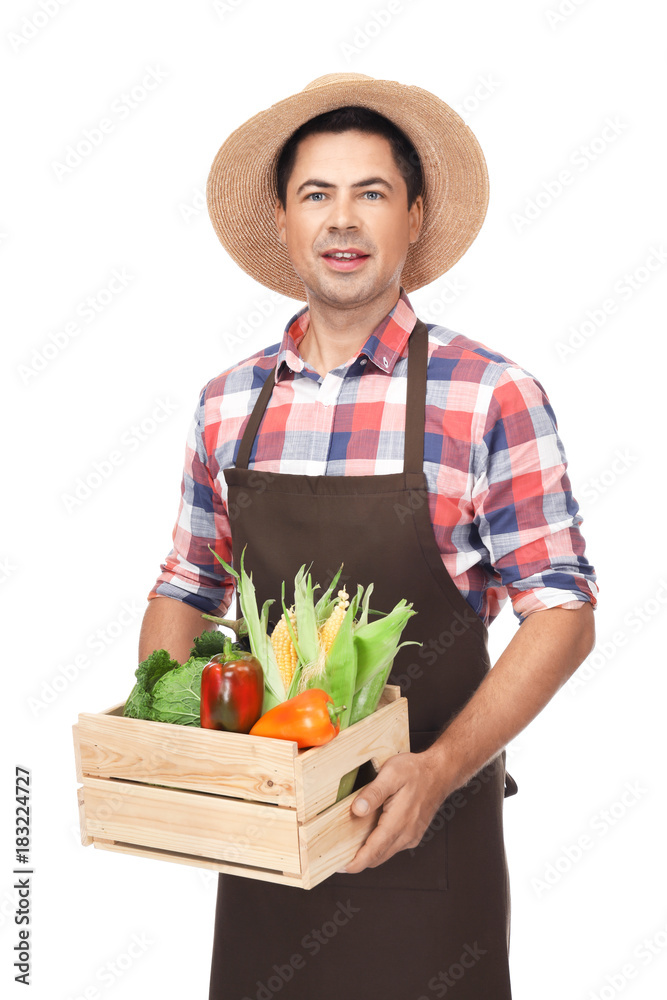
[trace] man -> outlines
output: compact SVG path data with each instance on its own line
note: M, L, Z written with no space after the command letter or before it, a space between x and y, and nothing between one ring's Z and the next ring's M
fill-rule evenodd
M229 137L216 156L206 188L210 213L219 238L238 263L267 286L308 302L286 325L282 341L229 368L205 386L189 437L174 545L151 595L142 628L140 657L163 645L182 660L203 626L201 612L225 613L233 594L232 581L220 575L207 545L237 564L244 546L260 602L276 596L301 564L313 562L313 576L324 588L341 562L350 585L374 583L373 608L384 612L405 597L417 610L403 636L423 643L400 650L389 681L403 684L410 715L411 752L391 757L352 802L353 811L382 807L379 823L345 868L309 890L220 873L209 997L328 1000L341 995L399 1000L445 995L455 985L458 1000L509 999L509 885L502 830L503 798L517 787L505 770L505 745L536 716L594 647L595 572L587 560L554 416L540 383L510 359L439 325L426 326L415 315L406 292L433 281L461 257L480 229L489 196L484 158L473 134L445 103L426 91L357 74L330 74L253 118ZM491 671L487 651L487 628L509 596L522 625Z

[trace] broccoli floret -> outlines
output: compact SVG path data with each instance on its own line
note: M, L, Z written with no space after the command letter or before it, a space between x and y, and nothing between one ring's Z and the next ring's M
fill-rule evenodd
M225 634L217 630L205 630L202 634L195 638L193 646L190 651L190 657L206 657L210 659L212 656L223 651L225 639Z

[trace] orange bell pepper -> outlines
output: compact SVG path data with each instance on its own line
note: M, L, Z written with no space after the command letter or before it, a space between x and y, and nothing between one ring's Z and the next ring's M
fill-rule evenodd
M332 698L325 690L317 688L310 688L295 696L280 703L272 708L259 719L250 730L249 734L295 741L300 748L322 745L333 739L340 731L340 719L336 717L344 710L345 706L334 707Z

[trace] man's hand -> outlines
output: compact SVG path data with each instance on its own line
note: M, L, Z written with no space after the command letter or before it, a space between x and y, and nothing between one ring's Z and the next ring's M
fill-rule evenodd
M433 761L424 753L404 752L389 758L381 767L375 779L365 786L354 799L351 806L354 815L362 815L381 806L382 810L377 825L343 871L357 873L368 867L377 867L400 850L417 847L440 805L452 790L444 786L442 768L436 768Z
M351 808L358 815L364 815L360 802L367 800L371 809L383 806L377 826L344 870L355 873L381 864L399 850L417 846L440 805L454 791L464 785L499 753L546 705L593 648L595 635L593 608L588 604L580 609L553 608L532 613L521 626L493 668L487 674L469 700L430 747L418 754L402 753L388 759L373 780L353 800Z

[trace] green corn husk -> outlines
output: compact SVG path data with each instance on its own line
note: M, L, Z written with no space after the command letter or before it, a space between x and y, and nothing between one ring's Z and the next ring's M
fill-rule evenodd
M301 567L295 578L295 597L294 606L298 628L298 639L291 624L285 602L283 583L282 604L286 625L297 653L298 663L292 679L288 693L289 699L314 684L308 682L308 677L313 673L322 674L325 666L322 652L319 643L319 631L338 604L338 597L331 597L342 571L342 564L327 589L313 607L313 595L315 590L319 588L318 584L313 585L309 574L305 577L305 566Z
M342 563L326 591L322 594L315 607L318 629L327 621L338 602L338 596L332 597L333 592L335 590L343 568Z
M343 776L340 781L339 788L337 793L336 802L340 801L352 792L359 770L359 765L357 768Z
M359 597L359 593L352 598L327 656L320 655L315 663L307 664L302 673L301 690L317 687L326 690L334 700L334 705L345 705L340 717L340 729L348 728L356 682L356 646L354 640L354 618L357 610Z
M390 662L385 669L375 674L368 683L363 686L355 693L350 720L350 726L371 714L376 710L390 674L392 664Z
M354 634L357 666L354 697L347 724L352 725L371 714L376 710L385 687L397 652L404 645L421 643L407 641L399 644L398 640L409 618L415 613L403 599L388 615L372 623L368 623L368 599L372 585L366 591L361 617ZM339 801L351 793L359 770L358 766L341 778L336 800Z
M353 699L352 710L349 719L349 725L353 725L357 722L370 715L376 710L387 682L393 663L393 656L381 670L376 671L371 678L356 691ZM339 786L336 801L339 801L351 793L359 770L359 766L342 777Z
M355 687L355 692L360 690L366 684L378 673L385 672L387 676L398 650L407 644L420 644L413 642L398 643L400 636L409 618L416 613L405 600L401 600L390 613L373 622L360 623L355 632L355 644L357 648L357 673Z
M291 624L285 599L285 583L282 587L281 603L289 631L297 653L298 663L287 692L276 663L271 640L267 633L269 608L274 600L267 600L259 612L252 577L245 572L242 553L239 574L209 547L216 558L236 581L243 618L234 623L208 614L205 618L247 633L251 650L264 669L265 693L262 712L308 688L321 687L334 699L334 704L345 706L340 716L340 730L345 729L376 711L398 650L405 645L422 643L398 641L406 624L415 611L403 598L389 613L371 612L369 606L374 584L357 586L357 592L351 599L328 655L320 648L318 633L338 604L338 597L332 597L343 568L342 564L327 589L315 603L314 595L320 584L315 584L305 564L300 567L294 579L294 607L297 625L296 633ZM341 778L336 802L351 793L359 771L359 766ZM369 613L380 615L376 620L369 622Z
M244 565L245 547L241 555L241 570L240 574L222 559L209 544L209 549L229 574L236 579L240 604L252 652L263 668L264 676L264 697L262 707L262 714L286 699L287 695L276 661L272 645L267 633L269 608L274 599L265 601L260 612L257 607L256 592L250 576L245 572ZM203 614L204 618L224 624L226 620Z
M296 646L299 659L306 663L316 659L319 653L319 647L317 625L317 618L315 610L314 592L320 585L313 585L311 574L302 566L296 574L294 584L294 606L298 628L298 642Z

